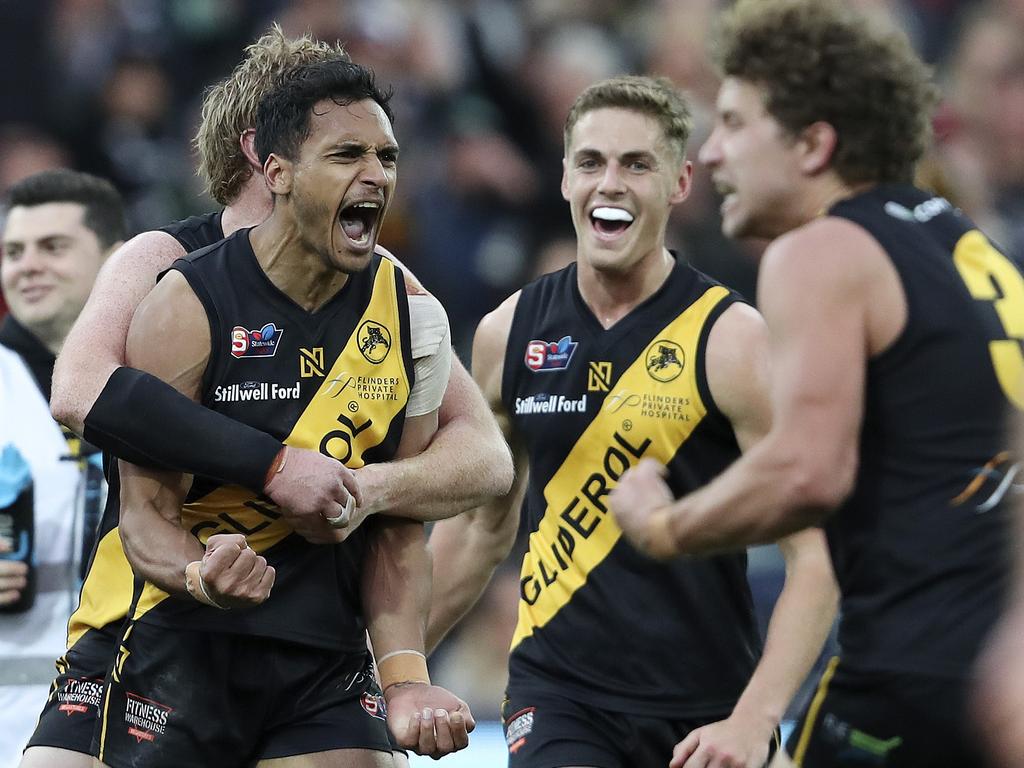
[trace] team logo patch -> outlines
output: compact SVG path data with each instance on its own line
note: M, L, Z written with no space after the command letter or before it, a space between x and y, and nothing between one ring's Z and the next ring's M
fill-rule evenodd
M279 342L283 334L283 329L277 328L274 323L268 323L258 330L248 330L242 326L235 326L231 332L231 355L236 358L256 358L273 357L276 353Z
M608 362L590 362L588 372L588 391L595 392L599 391L604 392L608 392L610 388L612 376L612 363Z
M526 742L527 736L532 732L534 721L535 707L528 707L514 714L506 721L506 740L509 752L515 754Z
M373 693L366 691L360 697L360 703L362 707L370 716L386 722L386 707L383 695Z
M660 339L651 344L645 353L646 369L651 378L663 383L671 382L682 373L685 362L685 356L682 347L674 341L664 339Z
M311 349L300 348L299 353L299 361L300 375L302 378L325 377L324 355L324 351L323 347L315 347Z
M384 361L390 350L392 343L391 333L384 325L372 320L366 320L360 325L357 336L361 353L365 359L374 364L378 364Z
M533 372L560 370L566 369L569 365L578 343L573 341L570 335L566 335L556 342L548 342L540 340L532 340L527 344L524 361L526 366Z
M103 686L103 681L83 678L69 678L63 688L56 692L56 697L59 702L58 711L65 713L69 718L73 715L88 713L92 709L98 713L101 701Z
M159 736L166 732L169 715L173 712L172 708L126 691L125 719L129 735L134 736L140 744L144 741L153 742Z

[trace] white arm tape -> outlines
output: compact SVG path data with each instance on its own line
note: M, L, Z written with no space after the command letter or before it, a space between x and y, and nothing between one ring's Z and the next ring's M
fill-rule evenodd
M414 359L415 380L406 409L406 416L411 418L432 412L439 407L446 389L450 372L452 354L450 330L446 312L436 298L427 293L408 296L409 304L412 355Z

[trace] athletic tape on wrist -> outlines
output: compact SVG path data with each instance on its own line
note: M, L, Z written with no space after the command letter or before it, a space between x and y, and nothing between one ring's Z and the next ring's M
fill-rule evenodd
M385 691L392 686L404 683L417 683L430 684L430 680L425 656L422 652L411 649L404 649L386 653L377 660L377 667L380 680L381 689Z

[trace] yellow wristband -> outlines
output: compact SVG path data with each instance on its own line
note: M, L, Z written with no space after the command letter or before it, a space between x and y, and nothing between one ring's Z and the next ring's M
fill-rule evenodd
M402 649L385 654L377 660L377 667L382 691L400 683L419 683L430 684L425 655L420 651L409 649Z

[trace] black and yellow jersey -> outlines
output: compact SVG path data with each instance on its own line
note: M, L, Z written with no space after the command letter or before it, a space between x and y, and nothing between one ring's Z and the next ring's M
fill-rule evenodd
M389 259L374 256L367 270L350 276L344 287L320 309L308 313L276 288L256 261L246 228L218 243L175 262L204 307L210 323L212 351L203 379L203 405L272 435L288 445L319 451L353 468L391 458L399 446L413 375L407 299L401 272ZM243 488L196 477L181 513L182 526L204 542L215 533L238 533L277 570L271 598L255 608L222 612L189 599L172 598L154 585L137 580L131 616L136 621L171 627L265 636L348 652L366 648L359 589L367 527L362 527L340 545L312 545L293 532L274 503Z
M67 647L71 648L87 633L105 633L113 644L119 636L122 624L131 603L133 574L122 548L118 532L120 509L120 484L116 457L104 454L104 468L109 488L97 535L97 543L93 550L80 594L79 604L69 621ZM186 218L158 228L176 239L187 253L207 247L223 239L222 210Z
M608 330L604 330L580 296L575 265L537 280L522 290L514 315L504 361L502 401L529 456L529 484L521 515L530 540L521 570L519 611L510 660L510 685L547 690L613 710L674 717L728 714L756 665L760 646L746 574L746 554L656 562L637 552L622 535L605 502L618 477L645 456L667 464L673 493L681 494L701 486L737 458L739 452L732 428L713 402L705 376L704 353L712 323L740 297L678 260L665 283L653 296Z
M897 271L907 301L907 325L892 346L868 362L858 475L852 497L828 522L825 530L842 593L840 641L844 666L853 669L907 672L946 677L964 677L1002 606L1009 570L1006 500L1019 467L1009 453L1006 423L1011 404L1023 408L1024 279L1019 269L946 200L908 186L885 185L835 204L829 213L860 225L878 241Z

